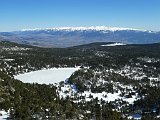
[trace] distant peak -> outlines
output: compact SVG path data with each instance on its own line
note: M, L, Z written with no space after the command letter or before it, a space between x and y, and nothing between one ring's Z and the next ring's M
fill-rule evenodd
M42 28L26 29L22 29L21 31L39 31L43 30L48 31L50 30L55 31L59 31L63 30L68 31L79 31L88 30L103 31L116 31L127 30L140 31L144 31L146 30L142 30L130 28L124 28L114 27L100 26L93 26L89 27L61 27L47 28L44 29Z

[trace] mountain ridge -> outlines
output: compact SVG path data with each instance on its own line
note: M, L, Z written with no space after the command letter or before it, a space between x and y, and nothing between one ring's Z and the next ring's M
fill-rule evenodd
M102 31L100 30L105 31L114 31L127 30L142 31L150 31L148 30L144 30L129 28L118 27L114 27L100 26L92 26L90 27L60 27L46 28L39 28L27 29L23 29L20 31L36 31L47 30L51 30L55 31L53 30L58 31L62 30L71 31L80 31L83 30L81 31L85 30L89 30Z
M39 29L41 28L35 29L28 29L20 31L8 32L0 32L0 41L7 41L16 42L21 44L25 44L34 46L47 47L53 47L57 48L61 47L62 48L80 45L92 43L97 42L120 42L126 44L143 44L156 43L160 42L160 32L151 31L145 30L141 30L129 28L106 27L104 27L106 26L99 26L95 27L59 27L53 28Z

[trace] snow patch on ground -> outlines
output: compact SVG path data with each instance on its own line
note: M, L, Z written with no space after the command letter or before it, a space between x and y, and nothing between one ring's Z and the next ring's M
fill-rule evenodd
M0 120L6 120L9 116L9 112L3 111L5 110L0 110Z
M67 84L64 84L63 88L62 86L61 89L57 91L59 94L61 98L66 98L68 96L71 98L81 98L79 99L75 99L74 102L79 102L83 100L87 101L91 101L96 98L98 98L99 102L101 99L107 102L112 102L118 100L122 100L128 102L129 104L133 104L134 102L135 101L139 99L138 94L132 95L131 97L127 97L125 96L129 94L126 91L124 96L121 96L122 92L120 90L116 92L111 93L103 91L102 93L93 93L90 91L86 91L78 93L77 92L77 91L72 88L71 85ZM123 85L124 88L129 87L127 88L133 91L131 92L136 92L134 91L132 86L125 86ZM59 86L58 84L57 87Z
M108 47L119 46L125 45L127 44L119 43L114 43L112 44L100 45L104 47L110 46Z
M42 70L35 71L23 74L22 74L15 76L15 79L21 80L22 82L27 83L32 83L47 84L52 84L60 82L65 80L70 77L72 73L73 73L79 69L79 67L75 67L77 68L54 68L50 69Z
M102 99L108 102L114 101L119 99L123 99L121 100L128 102L130 104L134 104L132 103L138 99L137 96L132 96L132 98L130 98L120 97L121 92L119 91L116 93L109 93L105 92L99 93L92 93L88 91L83 92L85 93L81 93L83 94L81 95L86 97L86 101L91 101L92 98L88 97L91 96L95 99L97 96L98 100L101 100Z

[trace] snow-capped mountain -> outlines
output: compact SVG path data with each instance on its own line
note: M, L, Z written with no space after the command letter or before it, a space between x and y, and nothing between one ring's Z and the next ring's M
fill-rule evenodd
M41 30L48 31L63 31L61 30L68 31L85 31L86 29L86 31L90 30L99 31L118 31L125 30L140 31L144 31L142 30L129 28L125 28L113 27L99 26L93 26L89 27L61 27L47 28L44 29L42 28L26 29L22 29L21 31L24 31L22 32L27 31L43 31Z
M152 31L135 29L129 28L122 28L112 27L100 26L92 27L94 26L90 27L60 27L41 29L43 28L28 29L24 29L20 31L10 32L1 32L0 35L0 41L4 40L11 41L19 43L27 44L36 46L47 47L67 47L74 46L91 43L96 42L120 42L126 44L142 44L155 43L160 42L160 32L156 32Z

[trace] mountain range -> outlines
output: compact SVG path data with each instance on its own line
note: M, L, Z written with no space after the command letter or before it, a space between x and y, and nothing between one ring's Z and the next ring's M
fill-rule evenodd
M97 42L120 42L126 44L143 44L156 43L160 42L160 32L151 31L147 30L143 30L127 28L108 27L102 26L98 26L94 27L60 27L41 29L42 28L30 29L24 29L20 31L6 32L0 32L0 41L6 41L17 42L17 43L30 45L44 47L59 47L61 48L75 46L92 43Z

